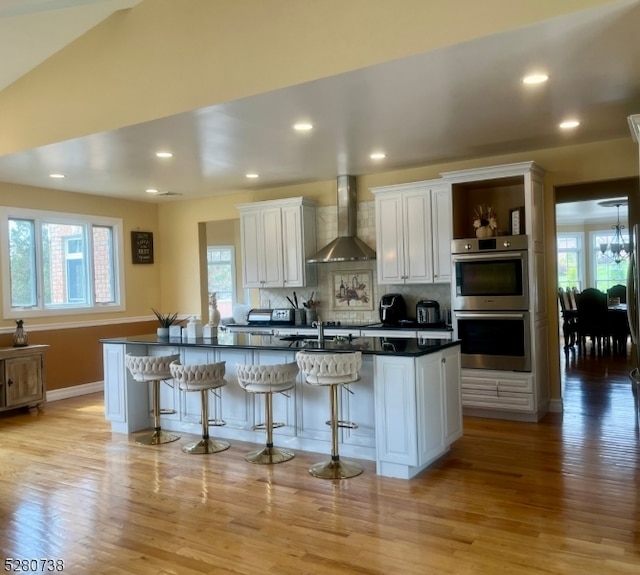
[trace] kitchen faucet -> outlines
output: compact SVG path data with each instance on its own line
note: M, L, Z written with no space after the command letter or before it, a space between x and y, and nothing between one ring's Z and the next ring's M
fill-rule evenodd
M317 335L318 345L323 345L324 343L324 325L320 317L318 317L318 319L311 324L312 326L317 328Z

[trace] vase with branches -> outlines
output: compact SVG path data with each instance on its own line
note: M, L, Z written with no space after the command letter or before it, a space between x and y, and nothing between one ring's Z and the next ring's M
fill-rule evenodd
M159 322L159 326L157 329L157 333L158 337L169 337L169 330L170 326L175 324L180 323L178 319L178 313L173 313L165 314L159 311L152 307L152 310Z

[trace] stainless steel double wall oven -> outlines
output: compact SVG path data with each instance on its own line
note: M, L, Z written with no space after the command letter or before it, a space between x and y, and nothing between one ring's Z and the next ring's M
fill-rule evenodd
M454 240L452 244L454 273L453 298L452 307L455 313L458 335L461 340L462 367L514 371L531 371L531 355L527 235L503 236L481 239L475 238Z

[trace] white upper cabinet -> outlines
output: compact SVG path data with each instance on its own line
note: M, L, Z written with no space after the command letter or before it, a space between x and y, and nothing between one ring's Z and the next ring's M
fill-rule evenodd
M251 203L237 206L240 213L243 278L243 287L250 288L301 287L308 285L316 285L315 266L304 261L316 251L315 204L300 197L290 199Z
M370 189L375 196L377 269L378 284L401 284L448 283L451 279L450 247L451 241L451 208L450 187L444 182L435 180Z

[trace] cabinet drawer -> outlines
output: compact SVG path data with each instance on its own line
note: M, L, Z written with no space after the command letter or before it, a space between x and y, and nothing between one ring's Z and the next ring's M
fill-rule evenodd
M475 389L471 390L462 388L462 401L463 407L473 407L504 410L528 412L534 410L534 398L532 393L519 393L501 392L497 394L493 391Z
M462 389L486 390L496 392L514 392L533 393L533 377L529 375L521 377L513 377L509 376L503 377L483 377L471 376L463 374L462 379Z

